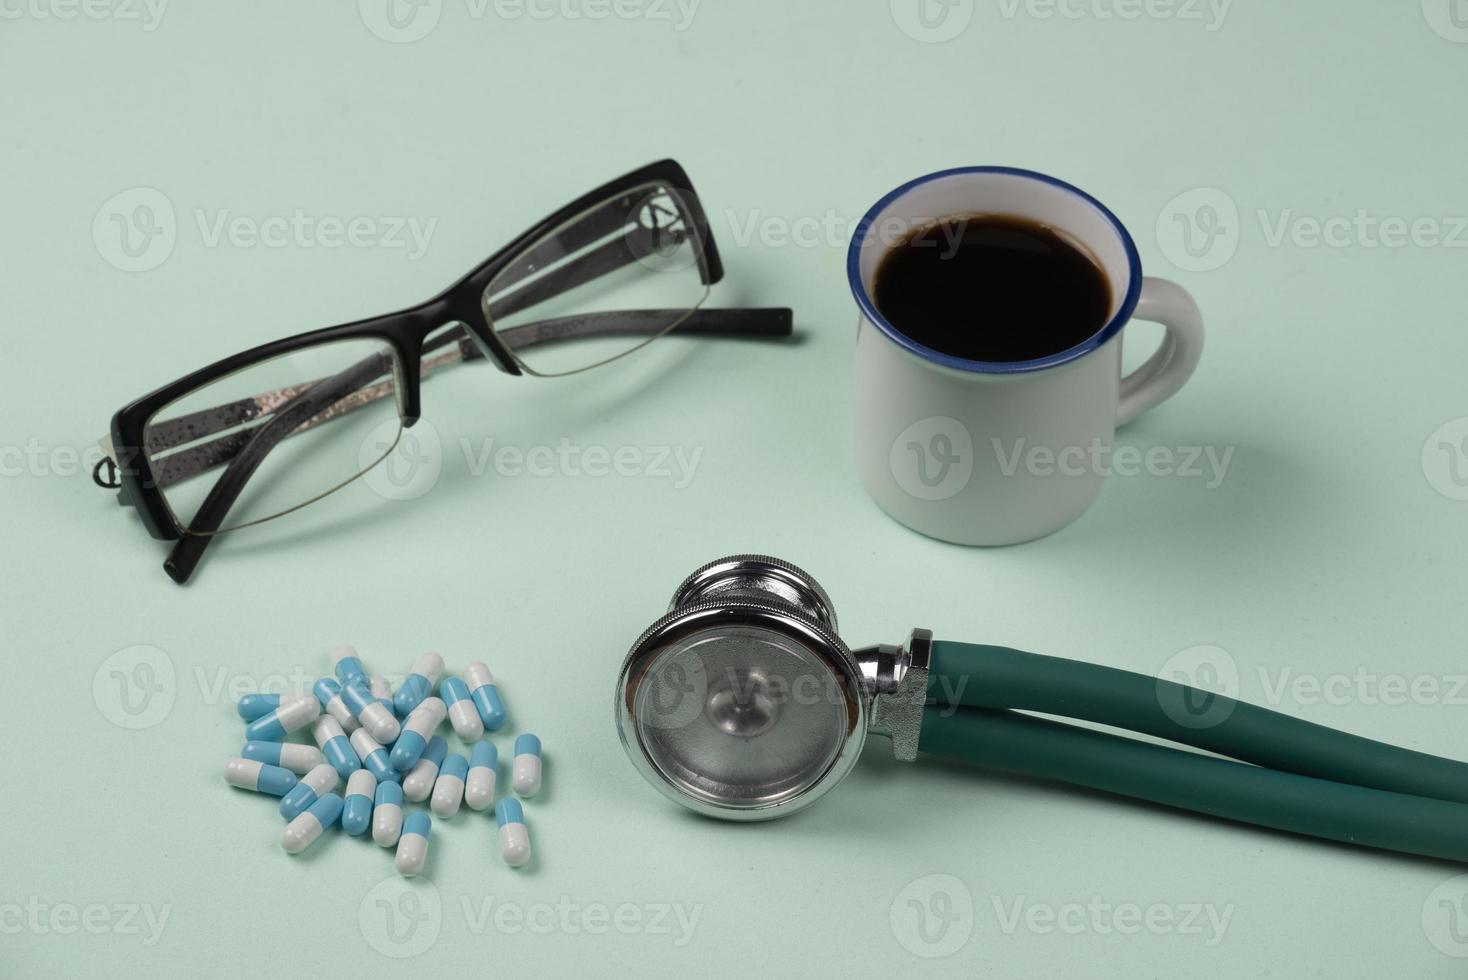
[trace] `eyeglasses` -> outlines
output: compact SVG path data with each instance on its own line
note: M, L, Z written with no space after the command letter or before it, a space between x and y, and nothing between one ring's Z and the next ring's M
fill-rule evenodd
M704 309L703 304L724 273L704 213L681 166L667 159L625 175L574 201L534 226L436 298L404 311L285 338L220 361L146 395L116 412L93 479L135 509L154 538L177 541L163 568L180 585L188 580L214 536L272 520L324 499L362 476L391 454L403 432L419 419L421 380L456 363L486 358L507 374L549 377L578 373L624 357L666 334L780 337L792 332L789 309Z

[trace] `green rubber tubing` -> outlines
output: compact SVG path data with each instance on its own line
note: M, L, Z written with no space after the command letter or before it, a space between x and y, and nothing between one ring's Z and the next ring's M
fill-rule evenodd
M999 770L1054 780L1253 825L1379 849L1468 863L1468 805L1395 793L1271 770L1007 711L929 704L924 711L919 747L923 752Z
M1359 737L1185 685L1123 670L993 646L940 641L933 643L927 696L939 703L991 709L1017 709L1084 720L1154 736L1276 770L1369 788L1468 804L1468 764Z

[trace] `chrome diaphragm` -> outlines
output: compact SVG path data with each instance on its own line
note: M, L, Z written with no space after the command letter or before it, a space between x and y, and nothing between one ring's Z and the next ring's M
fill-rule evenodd
M926 680L926 644L918 634L917 648L874 647L853 654L838 636L835 611L824 589L803 569L769 556L737 555L703 565L677 587L667 613L639 637L624 661L617 686L615 714L619 735L636 769L666 796L700 813L732 820L764 820L794 812L814 802L850 772L869 732L892 735L898 757L913 758ZM899 701L915 698L915 709L899 711ZM911 727L910 753L903 731Z

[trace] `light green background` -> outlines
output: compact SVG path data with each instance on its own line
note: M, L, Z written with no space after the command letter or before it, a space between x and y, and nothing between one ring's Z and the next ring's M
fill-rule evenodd
M598 20L596 0L524 7L443 0L435 30L409 44L374 35L353 3L170 3L150 31L145 7L98 7L67 20L65 0L2 0L0 27L0 330L4 512L5 842L0 853L0 976L382 975L759 975L1462 976L1468 945L1463 869L1275 835L1040 784L885 759L877 739L850 781L805 815L773 826L725 826L685 816L640 782L616 744L609 703L620 657L688 570L724 552L766 549L809 567L834 594L849 641L895 641L912 626L1150 672L1200 644L1225 649L1245 697L1333 726L1442 754L1465 757L1468 507L1435 429L1468 415L1463 241L1372 246L1370 231L1347 230L1343 246L1311 244L1308 221L1339 216L1462 224L1468 45L1437 0L1266 3L1133 7L1115 0L1074 0L1054 17L1042 1L959 0L940 43L905 34L887 1L702 0L687 23L673 6L626 5ZM842 270L847 230L871 202L898 182L934 169L977 162L1037 167L1087 187L1131 226L1149 273L1176 278L1196 295L1211 331L1201 370L1181 395L1122 434L1126 445L1234 449L1221 486L1182 476L1115 478L1083 520L1045 541L993 552L946 546L911 534L879 514L855 480L847 437L854 313ZM596 376L550 383L467 369L425 387L426 415L444 446L441 476L418 500L391 504L360 485L319 513L218 543L186 590L161 572L164 549L73 464L122 403L225 354L297 331L378 313L429 297L542 214L617 173L669 154L685 164L708 207L729 273L714 302L793 306L801 342L782 345L671 342ZM436 827L419 933L389 925L378 899L398 899L388 853L339 837L297 861L281 854L272 803L225 788L218 769L240 740L227 689L282 674L318 675L339 641L355 642L375 669L400 672L420 649L491 662L518 726L545 737L548 791L528 807L537 863L519 874L501 864L481 814ZM197 216L258 219L299 210L312 217L436 220L429 249L209 246ZM474 474L460 447L670 446L701 454L694 479ZM137 187L159 190L175 211L176 245L157 269L121 272L106 202ZM647 925L601 935L544 907L613 911L698 910L690 942ZM1225 932L1135 924L1128 907L1185 918L1194 904L1230 917ZM1195 264L1177 244L1178 214L1223 232ZM113 904L168 910L161 936L138 935ZM155 669L152 700L114 684L140 658ZM914 932L909 898L928 903L931 946ZM1129 353L1135 364L1158 331L1140 325ZM1424 686L1400 705L1391 678Z

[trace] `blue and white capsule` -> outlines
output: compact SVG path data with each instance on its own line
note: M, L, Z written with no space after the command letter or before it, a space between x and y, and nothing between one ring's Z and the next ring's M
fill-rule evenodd
M378 783L376 791L372 815L373 839L381 847L396 847L404 824L403 789L398 783Z
M400 725L390 709L374 696L365 681L354 681L344 685L341 694L343 700L366 731L379 743L389 745L395 742L400 732Z
M527 828L524 822L523 808L518 800L508 797L499 802L495 809L496 822L499 828L499 837L502 857L510 867L520 867L529 862L531 855L531 846Z
M313 737L327 762L333 766L342 778L346 779L361 769L361 762L350 740L337 720L329 715L323 715L315 721L312 730Z
M415 811L407 816L397 847L395 858L395 866L399 873L405 877L412 877L421 872L425 864L428 851L428 841L431 831L432 821L428 814L421 811Z
M447 755L447 745L443 738L435 735L431 737L425 750L409 772L401 779L405 797L410 802L421 802L428 799L432 792L441 767Z
M239 757L228 759L224 768L224 779L234 787L278 797L283 796L297 784L296 775L285 768Z
M355 751L363 767L372 773L379 782L399 781L401 777L399 773L391 768L388 751L364 728L353 733L349 738L351 746Z
M473 810L481 812L492 808L496 787L497 749L490 741L480 741L475 744L471 751L468 773L465 781L464 794L465 803Z
M341 696L341 686L336 679L322 678L315 682L313 690L325 713L336 719L345 733L349 734L359 727L359 723Z
M486 730L493 732L501 728L506 721L506 712L492 674L487 666L481 662L471 662L462 670L462 676L470 690L471 696Z
M302 729L313 722L321 712L320 704L314 696L293 694L282 696L278 707L249 724L244 732L248 741L283 741L287 735Z
M339 778L335 768L324 763L315 767L298 781L296 785L282 797L279 809L282 817L288 821L293 820L314 805L320 797L333 792L339 784Z
M247 693L238 698L236 707L239 715L245 722L252 722L275 710L279 707L282 695L273 693Z
M532 797L540 791L542 774L541 743L537 736L527 733L517 737L514 747L515 754L512 765L511 784L515 793L526 798Z
M393 696L395 713L401 718L406 718L431 693L438 684L444 668L444 661L438 653L427 652L420 655L415 659L409 672Z
M371 826L375 795L377 788L377 780L368 770L359 769L352 773L347 783L342 814L342 827L351 836L361 836Z
M323 755L316 747L302 744L267 741L251 741L245 743L241 751L241 756L245 759L285 768L298 776L304 775L325 761Z
M472 700L470 691L465 681L457 677L450 676L444 678L440 686L440 692L447 709L447 716L456 734L465 742L473 742L483 737L484 727L477 707Z
M331 653L335 674L343 686L358 680L366 681L367 675L354 647L348 644L341 644L334 648Z
M410 771L426 749L428 742L444 719L446 712L445 704L439 697L431 696L422 700L412 711L402 725L402 730L390 753L390 761L393 768L400 772Z
M344 806L342 798L334 793L329 793L320 797L305 811L293 818L281 834L281 846L290 854L299 854L321 837L325 830L338 822L342 815Z
M435 781L430 806L435 815L444 819L450 819L458 813L463 799L468 768L468 760L462 755L455 753L447 756Z

